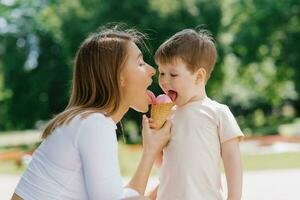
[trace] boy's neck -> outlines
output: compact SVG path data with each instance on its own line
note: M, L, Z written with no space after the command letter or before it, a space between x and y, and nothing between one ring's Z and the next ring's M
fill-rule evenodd
M200 101L206 98L207 98L206 89L205 91L205 87L206 86L202 87L201 86L199 94L195 96L192 98L191 99L189 102L198 101Z
M183 105L185 105L191 103L191 102L202 101L202 100L207 98L206 90L205 89L205 85L204 85L200 87L199 86L198 94L193 97L187 102ZM180 107L183 106L182 104Z

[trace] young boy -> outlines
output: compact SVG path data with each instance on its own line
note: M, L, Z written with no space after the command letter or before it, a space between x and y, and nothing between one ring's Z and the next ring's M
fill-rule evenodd
M160 172L159 179L160 183L157 192L157 200L218 200L224 198L222 193L220 171L220 162L222 157L228 188L227 199L234 200L240 200L242 188L242 170L239 147L239 143L240 139L243 135L234 117L228 107L208 98L206 94L205 87L216 62L217 56L217 52L212 37L204 31L197 32L190 29L186 29L177 33L161 45L156 52L155 59L159 67L159 84L162 89L172 100L177 105L172 119L173 125L171 133L172 137L168 145L163 152L163 160Z

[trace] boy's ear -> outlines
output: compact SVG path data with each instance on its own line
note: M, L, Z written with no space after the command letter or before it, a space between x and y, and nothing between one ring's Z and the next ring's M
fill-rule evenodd
M197 82L201 81L205 81L206 77L206 70L202 67L198 69L196 73L197 73L197 81L196 79Z

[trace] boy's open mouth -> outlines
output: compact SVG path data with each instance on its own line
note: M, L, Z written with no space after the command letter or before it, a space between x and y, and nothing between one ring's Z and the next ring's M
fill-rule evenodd
M177 92L172 90L169 90L167 93L167 94L174 103L177 98Z

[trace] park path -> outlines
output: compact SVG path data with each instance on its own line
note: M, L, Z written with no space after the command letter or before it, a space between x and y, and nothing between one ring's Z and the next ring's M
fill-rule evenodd
M244 200L296 200L300 199L300 169L291 169L287 170L277 170L255 171L249 171L244 173L243 199ZM0 175L0 200L9 200L20 177L15 175ZM151 177L148 186L148 190L154 187L157 182L157 177ZM122 178L125 184L130 178L127 177ZM224 187L226 185L224 180L224 176L222 176L222 180Z

